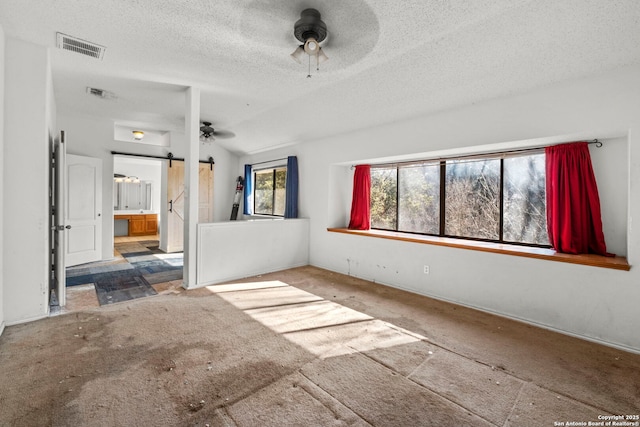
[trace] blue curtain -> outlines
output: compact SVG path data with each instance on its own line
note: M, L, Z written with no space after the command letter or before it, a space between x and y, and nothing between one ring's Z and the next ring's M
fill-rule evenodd
M285 209L284 218L298 218L298 164L296 156L289 156L287 160L286 185L285 183L286 192Z
M244 193L243 214L248 215L253 215L253 208L252 171L252 165L248 164L245 164L244 169Z

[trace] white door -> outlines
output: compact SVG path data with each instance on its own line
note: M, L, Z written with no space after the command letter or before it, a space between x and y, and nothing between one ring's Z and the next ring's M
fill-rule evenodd
M67 267L100 260L102 259L102 218L101 214L102 202L102 159L67 154L66 160L65 223L66 227L65 256L65 263Z
M61 190L66 187L64 183L65 173L66 145L64 139L64 131L61 131L59 137L55 139L54 143L53 152L54 157L53 161L51 178L52 182L51 186L52 190L51 200L52 206L52 246L53 252L52 256L53 282L51 287L55 289L59 306L66 306L66 285L65 262L65 232L66 230L64 222L65 215L64 192Z

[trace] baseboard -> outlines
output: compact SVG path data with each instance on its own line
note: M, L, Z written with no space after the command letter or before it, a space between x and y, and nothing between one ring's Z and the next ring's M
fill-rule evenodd
M1 336L5 328L5 323L3 320L0 324L0 336Z
M401 290L430 298L483 312L530 325L543 329L602 345L635 354L640 354L640 349L584 335L564 330L553 326L516 316L461 302L449 299L438 295L421 292L398 285L375 281L371 279L357 276L352 274L348 274L337 271L318 265L313 265L316 267L353 277L363 280Z
M232 281L248 278L253 278L261 275L289 269L301 267L310 265L306 261L304 263L299 263L283 266L275 266L267 271L260 271L246 272L242 274L238 275L232 275L211 281L210 282L198 283L193 287L187 288L189 290L215 285L227 282Z
M14 321L10 321L5 323L6 326L12 326L20 324L27 323L38 320L50 317L47 315L49 314L42 314L44 315L40 315L28 318L18 320Z
M393 285L384 284L384 285L407 291L413 293L421 295L441 301L461 306L497 316L533 326L543 329L591 342L631 353L640 354L640 349L638 349L596 338L568 331L549 325L528 319L506 314L496 311L452 300L435 295L430 295L412 290Z

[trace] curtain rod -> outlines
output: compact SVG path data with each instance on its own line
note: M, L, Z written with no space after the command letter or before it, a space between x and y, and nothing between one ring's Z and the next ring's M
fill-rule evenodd
M166 157L159 156L130 153L111 151L111 155L120 155L136 157L165 160L169 160L171 168L171 162L175 160L176 161L184 161L184 158L175 158L171 152L168 153ZM206 160L200 160L197 162L205 164L210 164L212 169L215 162L213 158L214 157L210 157Z
M485 157L493 155L502 155L515 154L538 151L542 150L546 147L543 146L539 147L535 147L522 149L492 152L457 156L441 157L424 159L411 161L397 162L383 163L371 165L373 167L400 165L418 164L446 160L475 158L480 157ZM590 140L576 141L577 142L585 142L589 144L595 144L595 146L599 148L603 146L603 143L597 139ZM354 169L356 165L351 165L351 169ZM557 146L562 144L553 144Z
M251 164L251 166L253 166L268 163L284 160L288 160L288 158L279 158L281 159L276 159L267 161L259 162Z

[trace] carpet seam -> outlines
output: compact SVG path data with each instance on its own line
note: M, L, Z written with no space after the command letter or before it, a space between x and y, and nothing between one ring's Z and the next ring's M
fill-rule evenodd
M394 369L364 353L358 352L360 354L377 364L405 378L409 381L421 388L438 396L460 408L482 419L495 426L500 427L496 424L470 409L465 407L434 390L431 389L417 382L408 376L405 376L398 372ZM422 366L429 358L428 356L419 366ZM414 370L412 373L416 371Z
M296 302L286 303L271 305L255 307L240 309L243 311L257 310L264 309L272 308L285 307L298 305L312 303L316 302L327 301L321 297L317 297L321 299L301 302ZM232 301L229 301L225 299L228 303Z
M314 331L339 326L343 326L360 323L369 322L377 319L372 318L370 319L363 319L346 322L333 324L314 327L307 328L303 329L297 329L292 331L278 332L283 335L294 334L294 333L303 332Z
M375 424L371 422L366 418L345 403L340 401L340 400L335 397L325 389L310 378L301 371L304 366L300 369L300 374L309 381L340 403L368 424L372 426L375 426Z
M524 384L532 384L548 392L558 395L560 395L570 400L609 414L613 414L614 413L606 409L575 398L563 392L552 389L531 380L523 378L503 368L499 368L494 365L467 356L463 354L450 349L444 346L431 341L425 341L444 350L452 353L471 361L475 362L493 369L499 370L505 374L520 381Z
M517 406L520 402L522 392L526 384L527 383L523 383L519 389L515 400L513 405L506 418L502 425L503 427L507 425L507 424L511 418Z
M228 411L226 406L222 406L224 407L220 407L216 408L216 411L219 411L223 420L225 423L226 427L238 427L238 424L231 414ZM228 423L227 420L230 420L233 424L233 426Z
M292 285L284 284L284 281L282 286L268 286L256 288L246 289L236 289L224 291L217 291L214 293L220 294L234 292L248 292L257 290L274 289L293 286ZM228 285L232 285L235 283L223 283L221 284ZM216 286L214 285L208 285L211 286Z
M350 412L359 419L371 426L371 424L334 396L314 382L301 371L302 367L298 371L299 374L311 384L316 387L340 405ZM332 413L340 419L343 418L330 407L326 405L323 401L317 399L311 391L307 389L308 385L304 384L299 384L297 385L310 395L313 399L317 401L326 408ZM314 359L315 361L320 359Z

